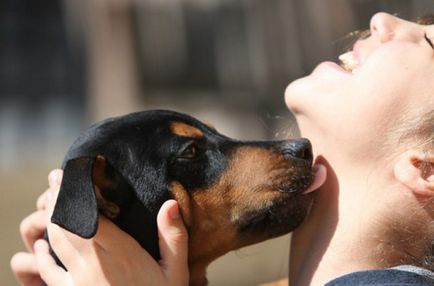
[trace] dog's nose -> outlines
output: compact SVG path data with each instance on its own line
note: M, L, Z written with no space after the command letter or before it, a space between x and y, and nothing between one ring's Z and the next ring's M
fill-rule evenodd
M293 157L306 160L310 162L312 162L313 159L312 148L310 141L306 139L302 138L300 139L291 140L283 142L281 149L284 155L292 156Z

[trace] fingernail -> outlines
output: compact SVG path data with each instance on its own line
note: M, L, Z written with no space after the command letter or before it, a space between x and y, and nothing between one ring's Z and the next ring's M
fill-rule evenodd
M54 170L50 172L48 177L50 185L58 185L58 178L56 170Z
M61 170L57 169L55 169L50 172L48 177L50 185L57 185L55 186L61 185L62 180L62 176L63 174Z
M54 171L51 171L48 176L49 184L51 185L55 183L56 182L55 175Z
M63 173L59 172L56 172L56 181L57 185L58 185L60 186L62 182Z

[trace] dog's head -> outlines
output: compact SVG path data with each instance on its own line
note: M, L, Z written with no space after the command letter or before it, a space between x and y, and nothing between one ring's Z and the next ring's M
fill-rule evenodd
M98 212L102 213L131 235L155 258L159 259L156 217L159 209L164 201L173 198L178 201L183 219L189 232L190 260L210 261L231 250L290 232L302 222L308 211L312 198L310 194L303 194L313 180L311 147L309 141L304 139L281 141L247 142L233 140L220 134L213 128L189 116L169 111L146 111L106 120L91 127L74 143L67 154L63 165L64 173L61 188L52 218L53 222L83 237L92 237L97 231Z

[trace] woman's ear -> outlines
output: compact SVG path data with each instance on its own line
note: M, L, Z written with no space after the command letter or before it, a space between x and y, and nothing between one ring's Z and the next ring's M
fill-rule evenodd
M399 160L395 163L394 170L395 178L410 189L416 194L426 196L434 196L434 154L421 151L412 150L406 152L400 156Z

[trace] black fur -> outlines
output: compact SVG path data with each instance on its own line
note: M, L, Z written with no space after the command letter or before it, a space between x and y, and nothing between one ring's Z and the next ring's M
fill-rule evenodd
M294 153L296 148L267 142L242 142L233 140L216 132L214 129L187 115L169 111L158 110L140 112L106 120L92 126L75 141L67 153L63 163L64 175L60 191L52 218L53 222L74 233L86 238L94 236L97 230L98 208L92 178L92 169L98 155L104 157L107 163L105 172L109 187L103 191L107 199L117 204L120 209L119 215L113 219L114 223L133 237L156 259L160 258L158 247L156 216L163 202L172 198L169 182L178 181L190 192L205 188L213 183L227 167L231 152L241 144L260 145L266 148L275 148L279 146L279 152L286 149L287 156L300 156ZM193 139L174 135L170 128L170 122L183 122L195 127L204 133L203 139ZM184 160L178 156L191 144L195 145L197 153L194 160ZM310 168L311 158L302 158L306 168ZM306 186L310 183L311 177L302 182Z

